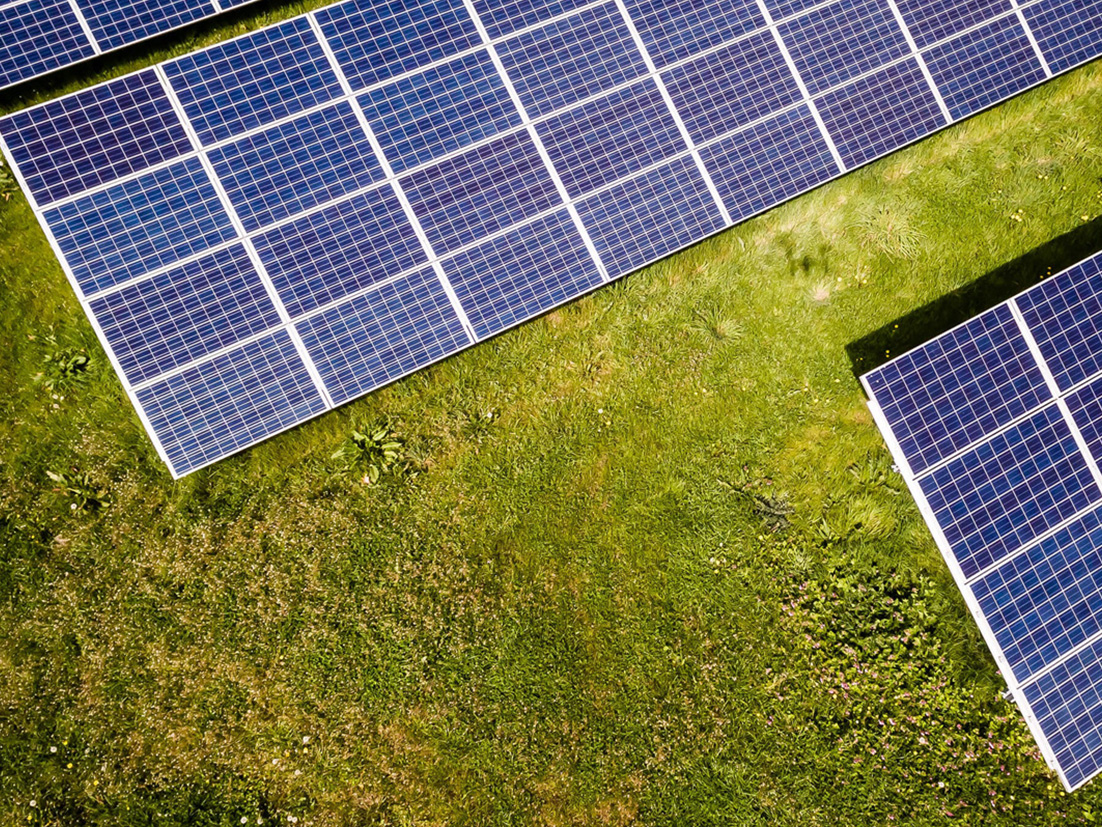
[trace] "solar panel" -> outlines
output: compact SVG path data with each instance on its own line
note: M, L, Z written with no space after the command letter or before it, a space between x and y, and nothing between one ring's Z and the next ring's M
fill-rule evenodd
M253 0L14 0L0 6L0 90L104 53L182 26Z
M1102 770L1102 470L1102 363L1098 359L1102 257L1102 252L863 376L871 411L1044 755L1070 791Z
M916 0L347 0L0 119L2 145L158 449L175 476L184 474L556 306L931 132L1098 53L1102 19L1080 1ZM1029 475L1017 456L1064 426L1050 421L958 466L938 465L973 443L972 411L939 404L942 420L907 419L922 450L910 459L966 482L984 474ZM1014 372L1030 358L1008 317L982 331L1008 365L953 379L961 389L984 386L981 427L1005 426L1051 397L1045 376ZM1070 308L1066 322L1037 333L1037 347L1076 341L1062 370L1090 370L1094 335ZM1036 507L1037 533L1093 495L1084 483ZM997 527L960 525L960 542L970 547ZM1035 473L1070 472L1073 452ZM1071 308L1071 295L1045 299Z

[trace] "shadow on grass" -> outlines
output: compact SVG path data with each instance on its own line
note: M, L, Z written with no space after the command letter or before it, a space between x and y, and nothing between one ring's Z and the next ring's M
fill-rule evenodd
M900 317L848 344L846 350L855 376L859 376L1036 284L1049 273L1055 274L1102 250L1102 216L1060 236L1016 259L1001 266L972 282Z

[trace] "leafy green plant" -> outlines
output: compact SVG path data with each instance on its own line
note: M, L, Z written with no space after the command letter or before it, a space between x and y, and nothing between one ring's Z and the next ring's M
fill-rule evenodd
M52 393L61 391L76 384L83 383L87 380L91 364L89 354L85 348L77 346L68 346L60 344L55 334L51 333L45 337L46 351L43 357L42 370L34 376L34 381Z
M81 510L93 512L101 510L109 504L109 496L105 490L98 486L87 472L82 472L73 468L65 471L56 471L47 470L46 475L57 485L53 490L66 496L71 500L70 506L71 510Z
M388 425L380 424L369 428L353 430L343 445L330 457L342 463L342 471L346 473L362 473L362 483L373 486L386 474L396 475L408 471L411 464L405 457L404 446L405 441L392 431Z

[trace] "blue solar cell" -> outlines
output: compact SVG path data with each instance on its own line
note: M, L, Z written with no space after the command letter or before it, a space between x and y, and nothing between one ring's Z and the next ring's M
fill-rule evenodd
M491 39L499 38L521 29L529 27L558 16L588 4L592 0L474 0L474 6Z
M372 90L358 99L393 170L398 173L520 124L522 119L491 59L484 49Z
M580 203L578 211L604 265L612 276L623 275L721 229L724 225L722 216L692 158L685 157L620 183Z
M1041 729L1049 742L1069 786L1074 788L1102 769L1102 641L1095 641L1022 689Z
M1102 630L1102 510L1094 509L971 584L973 592L1018 682L1025 681Z
M871 372L866 378L913 473L917 475L947 457L980 440L1051 398L1043 375L1006 304L1002 304Z
M823 2L823 0L765 0L765 5L774 21L778 21L799 14L804 11Z
M1059 388L1064 391L1102 370L1102 276L1102 252L1051 279L1046 280L1015 300Z
M551 160L570 194L577 196L684 151L687 147L667 106L653 80L649 79L538 123L537 129Z
M209 0L77 0L79 5L98 43L103 50L113 49L186 24L214 13L215 9Z
M1023 7L1023 13L1052 71L1059 72L1069 69L1102 54L1102 5L1092 0L1040 0L1040 2Z
M803 105L702 148L700 155L732 218L736 221L771 207L838 174L839 170L808 107Z
M362 89L478 45L481 41L476 26L460 0L350 0L318 10L316 18L343 72L353 89Z
M382 168L349 102L342 101L333 106L319 110L213 150L208 157L246 231L252 231L369 185L383 177Z
M257 251L288 313L294 317L310 311L426 261L426 256L397 198L388 185L350 198L268 231L253 239Z
M236 233L200 161L194 156L46 210L44 216L82 291L88 295L165 266L233 238Z
M0 119L0 131L35 200L41 206L178 156L192 149L186 133L153 69L120 78Z
M128 381L135 385L278 325L280 317L243 247L234 245L91 301L90 306Z
M967 29L1011 11L1013 6L1009 0L927 0L896 0L900 12L919 49L957 34Z
M340 85L326 58L321 45L305 17L299 17L165 63L164 70L201 142L208 145L336 98L343 94Z
M221 458L322 412L326 407L288 333L282 329L228 352L221 354L140 390L136 395L168 457L175 475L180 476L200 466Z
M909 53L907 41L885 0L842 0L836 3L816 10L779 26L779 31L804 82L812 95L841 83Z
M501 60L528 115L535 118L612 88L646 73L647 68L615 3L610 2L596 8L586 9L576 14L506 41L497 47Z
M343 403L466 347L470 342L433 268L425 268L298 322L296 327L335 405Z
M1102 378L1097 378L1066 397L1066 402L1073 419L1080 431L1092 456L1097 462L1102 461Z
M626 6L653 62L659 68L699 53L765 25L765 21L754 0L628 0Z
M444 263L444 269L478 337L482 339L534 316L600 285L602 279L566 209L511 230L472 249L460 253Z
M769 31L755 34L701 58L673 69L663 75L669 93L694 142L702 143L777 111L799 100L801 96L798 84L786 64L779 48Z
M987 567L1003 559L1048 530L1100 499L1100 492L1058 407L1053 403L935 470L918 482L965 576L970 578Z
M538 214L562 202L555 185L527 132L509 134L431 167L414 172L401 183L435 253L441 255Z
M847 168L859 165L926 135L947 123L928 84L915 60L910 59L823 95L816 102L826 126Z
M954 119L961 119L1045 79L1045 73L1016 16L1008 16L1000 19L929 50L925 56L929 70Z
M30 0L0 8L0 87L4 87L92 56L95 52L76 16L68 0Z

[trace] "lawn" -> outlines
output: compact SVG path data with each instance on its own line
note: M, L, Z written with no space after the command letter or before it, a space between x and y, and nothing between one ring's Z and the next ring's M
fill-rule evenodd
M1089 823L1102 808L1102 785L1067 796L1042 761L953 583L866 410L858 373L1102 247L1102 64L1097 62L854 173L500 337L176 483L158 459L20 192L0 203L0 654L0 810L7 824L751 825L1024 824ZM238 14L66 74L39 92L41 100L304 9L297 6ZM400 443L398 460L365 484L373 458L350 438L380 428ZM5 112L34 101L6 99Z

